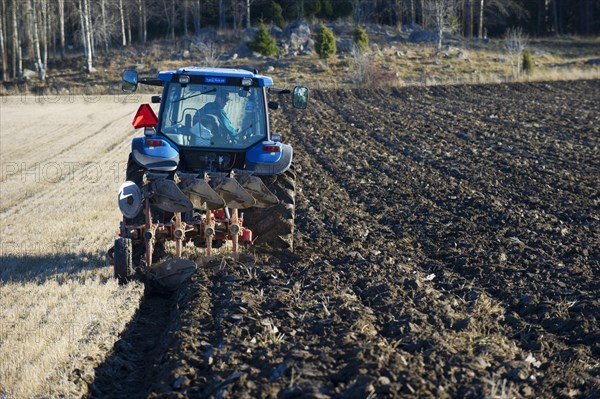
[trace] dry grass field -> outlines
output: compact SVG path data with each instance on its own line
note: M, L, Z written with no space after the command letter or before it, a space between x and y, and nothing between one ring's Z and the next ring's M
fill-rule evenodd
M114 195L121 181L132 129L129 123L137 105L122 103L119 97L64 97L57 98L29 97L5 97L0 100L0 155L2 170L0 188L0 397L27 398L37 396L80 396L88 386L79 376L89 375L95 363L101 361L137 308L142 292L142 286L133 284L121 289L112 277L112 271L106 264L104 253L110 245L120 218Z
M458 84L497 83L515 81L527 82L542 81L594 79L600 78L600 67L593 60L600 58L600 37L572 37L528 38L526 47L532 52L535 68L532 73L515 76L502 38L493 38L488 41L453 38L446 41L440 52L433 43L412 43L407 40L408 34L392 28L369 30L370 49L361 59L350 53L347 48L352 39L352 28L335 32L345 45L335 56L324 62L316 53L293 56L288 54L272 57L250 55L241 43L249 38L241 38L228 31L219 32L214 44L216 53L209 56L200 52L195 44L200 39L192 37L173 40L156 40L141 46L132 46L125 49L112 49L109 54L98 54L95 60L96 73L85 74L82 57L72 57L51 67L44 83L32 77L25 84L0 86L0 96L45 91L56 92L114 94L119 90L119 77L125 67L134 67L144 76L153 76L156 71L175 69L189 65L214 65L255 69L272 77L279 86L304 84L314 89L369 87L391 87ZM189 58L181 60L181 54L189 50ZM141 88L149 93L154 89Z

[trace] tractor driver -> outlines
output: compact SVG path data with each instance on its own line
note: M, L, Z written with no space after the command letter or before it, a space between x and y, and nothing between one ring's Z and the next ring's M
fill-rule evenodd
M206 104L198 111L202 114L208 114L215 115L218 119L220 123L221 128L229 136L234 138L237 137L237 131L233 127L230 120L225 111L224 108L227 103L229 99L227 91L218 89L215 97L215 101Z

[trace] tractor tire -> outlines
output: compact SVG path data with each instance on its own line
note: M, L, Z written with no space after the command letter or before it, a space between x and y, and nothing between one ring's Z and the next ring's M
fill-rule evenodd
M126 180L131 181L141 186L145 169L140 166L134 161L132 153L130 153L128 159L126 173Z
M129 155L126 172L126 180L135 183L138 187L142 187L143 178L145 171L145 169L136 164L131 153ZM145 223L145 218L144 214L141 210L143 208L140 208L140 211L134 218L125 218L125 224L141 224Z
M293 166L282 174L270 176L261 176L261 178L269 190L275 194L279 200L279 204L269 208L251 208L244 211L244 225L248 227L253 233L254 241L254 245L273 249L293 251L293 244L295 209L295 174Z
M115 240L114 249L114 274L120 285L121 284L126 284L132 277L134 272L132 258L132 244L131 239L121 237Z
M130 153L128 159L125 180L135 182L141 189L143 181L143 177L146 170L140 166L134 161L132 153ZM137 241L137 243L132 245L132 258L135 263L133 264L135 268L140 265L140 261L145 253L145 243ZM133 218L128 218L124 217L124 222L129 225L141 225L145 223L145 216L140 207L140 212Z

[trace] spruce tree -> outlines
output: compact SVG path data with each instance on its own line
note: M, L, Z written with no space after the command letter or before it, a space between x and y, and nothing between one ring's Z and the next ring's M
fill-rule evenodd
M321 59L328 59L336 54L336 40L335 36L331 30L327 28L324 24L321 24L319 32L317 35L315 45L317 53Z
M273 56L277 54L279 50L276 44L275 40L269 33L266 27L262 21L259 25L259 30L256 35L252 42L248 43L249 48L254 51L259 53L264 56Z
M282 6L274 1L272 1L271 4L272 18L272 22L280 28L284 28L285 24L285 20L283 16L283 10Z
M535 66L535 64L531 53L528 49L523 52L522 67L523 71L528 75L533 73Z
M369 46L369 40L365 30L359 25L357 25L353 32L353 40L356 46L359 50L359 51L364 52L368 50Z

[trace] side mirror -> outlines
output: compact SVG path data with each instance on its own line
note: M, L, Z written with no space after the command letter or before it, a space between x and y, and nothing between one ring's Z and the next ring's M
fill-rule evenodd
M302 86L296 86L293 91L292 98L292 104L294 108L304 109L307 108L308 101L309 95L309 88Z
M126 93L132 93L137 90L138 80L138 72L134 70L125 70L122 75L122 91Z

